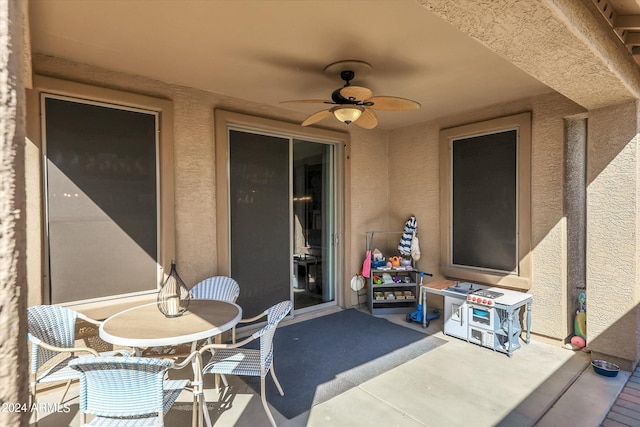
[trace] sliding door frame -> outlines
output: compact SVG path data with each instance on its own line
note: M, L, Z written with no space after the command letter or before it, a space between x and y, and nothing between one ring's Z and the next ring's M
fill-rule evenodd
M313 128L304 128L295 124L241 114L224 110L216 109L214 113L215 123L216 187L216 231L217 253L217 274L229 275L231 271L230 246L231 238L229 194L229 129L238 130L294 139L300 139L312 142L333 143L335 148L336 193L335 230L334 242L335 248L335 286L336 304L342 307L347 300L345 286L348 282L346 266L350 266L350 246L349 231L350 217L349 204L344 202L349 199L350 178L349 172L345 166L345 159L350 145L349 134L340 132Z

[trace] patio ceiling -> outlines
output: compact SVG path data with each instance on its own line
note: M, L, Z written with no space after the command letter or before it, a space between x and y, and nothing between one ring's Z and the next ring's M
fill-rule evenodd
M373 65L373 73L363 77L357 76L353 83L371 88L375 95L389 95L413 99L423 104L420 110L408 112L379 112L380 129L392 129L544 93L552 90L481 44L451 26L414 0L327 0L305 1L273 0L254 1L138 0L116 1L30 0L31 43L34 52L199 89L308 114L325 108L320 104L279 104L287 99L328 99L332 91L343 84L337 76L323 75L323 67L336 61L350 59L365 61Z

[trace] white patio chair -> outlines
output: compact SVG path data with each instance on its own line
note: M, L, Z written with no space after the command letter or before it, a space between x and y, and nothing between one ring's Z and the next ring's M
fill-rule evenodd
M164 417L184 389L190 384L194 386L194 395L201 394L200 378L197 372L193 382L185 379L175 380L165 379L168 369L179 369L194 362L194 366L202 366L199 362L200 354L195 352L178 365L171 360L131 356L119 357L107 357L83 356L70 361L69 366L80 374L80 396L79 409L81 426L115 426L119 427L136 426L164 426ZM194 397L192 425L196 426L200 419L200 402ZM94 415L93 419L87 423L87 414Z
M98 325L102 323L73 310L64 307L52 305L41 305L28 307L28 338L31 344L30 365L30 392L32 403L36 403L37 386L42 383L61 382L68 382L58 403L62 404L72 381L79 379L79 373L68 366L69 362L74 358L76 353L88 353L96 356L100 354L94 349L86 347L76 347L76 320L79 318L93 325ZM115 350L117 351L99 353L102 355L129 354L126 350ZM35 422L37 426L37 411Z
M202 374L213 374L230 375L253 376L260 377L261 389L260 393L263 406L272 426L276 426L267 402L265 392L265 378L269 371L281 396L285 395L275 375L273 364L273 340L276 329L279 323L291 310L291 301L283 301L271 307L261 314L245 321L255 321L267 315L267 324L261 329L246 339L238 343L228 344L213 344L204 346L198 351L202 353L210 350L212 354L210 361L202 368ZM260 339L260 350L241 348L241 347L258 338ZM212 426L204 399L202 399L204 416L208 426Z
M217 300L234 303L235 303L240 293L240 286L233 278L226 276L214 276L203 280L196 284L190 291L192 299ZM232 331L232 342L235 342L236 329L233 326ZM191 349L193 352L196 348L197 343L193 343ZM208 344L212 343L211 339L207 339Z
M240 293L239 283L230 277L226 276L213 276L199 282L189 290L191 299L208 300L216 300L235 303ZM146 349L140 353L142 356L151 357L182 357L191 353L197 349L198 345L198 341L191 342L190 349L185 346L180 346L172 348L166 347L155 347ZM236 331L234 326L232 329L232 342L235 342L235 337ZM206 343L211 344L213 339L209 338Z

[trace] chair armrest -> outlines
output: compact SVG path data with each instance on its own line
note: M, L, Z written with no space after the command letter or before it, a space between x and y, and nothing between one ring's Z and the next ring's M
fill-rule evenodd
M99 353L95 350L91 348L83 347L62 348L50 345L34 337L33 336L32 342L43 348L53 351L62 353L67 352L73 353L82 352L87 352L92 354L98 357Z
M178 363L174 363L171 367L171 369L181 369L190 364L193 369L194 377L190 384L193 388L194 397L203 393L202 366L202 359L200 351L194 351L182 361ZM200 411L201 407L197 409Z
M230 344L209 344L202 347L197 351L201 354L208 350L215 349L228 349L237 348L247 344L255 339L253 335L248 337L242 341L236 343Z
M253 317L252 318L240 319L238 323L249 323L260 319L266 315L267 315L267 313L266 311Z
M78 312L78 318L79 318L87 322L97 326L100 326L103 322L91 318L83 314Z
M172 365L172 369L181 369L188 365L190 363L197 363L202 360L201 359L201 353L198 351L194 351L188 355L185 359L180 362L176 362Z

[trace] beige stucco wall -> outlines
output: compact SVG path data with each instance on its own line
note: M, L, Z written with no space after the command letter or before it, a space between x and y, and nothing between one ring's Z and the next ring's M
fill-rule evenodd
M25 283L26 269L25 257L26 239L24 166L25 114L24 97L23 14L27 9L19 2L0 2L0 9L0 59L0 144L0 236L0 307L0 343L2 350L0 357L0 400L3 404L3 409L0 413L0 426L26 425L30 415L28 411L6 410L5 403L28 403L28 354L25 337L27 333Z
M466 34L478 41L540 81L588 110L588 173L586 233L587 306L587 342L594 350L593 357L603 353L628 361L621 365L627 369L639 359L638 275L637 230L637 146L638 116L633 106L640 96L640 72L638 65L591 1L559 0L524 1L512 0L486 0L453 2L446 0L416 0L423 6ZM542 270L534 266L534 281L541 282L546 289L533 301L536 309L545 304L557 304L554 280L562 266L552 255L560 245L566 224L555 220L556 196L550 193L551 200L537 199L533 193L534 262L550 261L549 269ZM537 194L545 193L556 179L553 171L551 178L540 175L543 163L535 160L547 154L534 151L533 179ZM539 316L551 332L558 329L553 327L554 318ZM535 134L543 130L534 128L534 150L536 150ZM547 207L551 209L550 215L540 215ZM534 320L534 331L539 327ZM534 116L534 122L542 123Z
M407 215L414 211L418 219L420 239L423 255L418 264L421 270L437 273L439 262L439 164L438 145L440 129L528 111L532 111L532 248L533 278L530 293L534 295L532 332L561 341L571 332L566 317L568 291L567 287L566 228L564 217L564 117L583 112L582 108L559 94L550 94L461 115L398 130L392 133L390 139L390 187L395 190L402 187L402 191L390 191L389 222L399 227L403 225Z
M351 229L351 265L348 271L353 275L359 272L365 257L366 244L365 235L366 231L390 231L388 203L390 193L389 178L389 141L388 132L378 130L368 131L353 127L350 131L351 139L351 150L346 165L351 171L351 216L352 220ZM358 304L356 292L350 291L350 305ZM362 296L360 302L364 301Z
M416 216L421 255L415 266L420 270L434 275L433 278L424 277L425 284L440 277L438 272L440 244L439 235L440 220L439 187L439 127L437 123L430 122L421 125L404 128L391 133L389 148L389 183L391 190L389 196L389 223L392 229L402 231L406 220L411 214ZM442 305L438 300L434 305Z
M636 101L589 112L588 138L587 187L587 342L596 354L614 355L619 358L637 361L640 355L638 338L640 290L637 285L639 276L638 261L638 186L639 182L638 107Z
M34 72L41 75L166 99L173 101L175 190L175 233L176 259L181 277L188 283L192 284L217 272L215 164L215 131L214 112L216 108L295 123L301 122L305 117L278 108L257 104L212 93L80 64L58 58L35 54L34 59ZM385 131L355 133L352 139L355 147L352 151L356 166L355 171L358 178L362 169L371 170L372 162L384 165L387 139ZM40 286L42 274L41 232L37 224L38 231L32 232L29 239L29 283L33 291L29 300L30 305L42 303ZM40 151L37 144L29 144L27 158L32 183L28 209L36 223L41 222L40 174ZM357 222L377 226L379 222L386 224L386 205L363 194L356 194L356 215L365 215ZM372 173L370 178L358 179L358 187L364 182L372 182L377 189L386 188L386 165L384 174ZM355 265L346 265L344 275L337 285L342 286L352 274L356 273ZM358 245L361 240L363 246L355 252L361 263L364 246L364 237L358 238L358 232L353 232L353 239ZM386 200L387 192L377 192L378 199ZM31 119L30 128L38 128L40 123ZM345 167L351 168L351 159L345 161ZM37 111L38 105L28 106L33 111ZM345 130L336 124L333 130ZM348 297L345 305L350 305Z
M211 95L185 88L176 88L173 98L174 102L176 190L176 250L180 267L180 273L188 283L193 283L216 273L217 260L216 256L215 165L214 126Z
M339 286L348 286L348 279L359 270L364 256L365 232L369 230L401 230L408 215L417 215L423 255L417 266L421 271L433 272L438 279L439 251L439 231L438 142L440 129L528 111L532 111L532 248L533 278L531 292L534 296L532 333L560 341L572 333L571 319L567 315L573 290L567 289L567 231L563 208L565 197L572 197L564 193L564 118L586 112L583 108L559 94L551 94L446 118L393 131L350 129L351 141L344 163L351 176L351 198L345 201L351 213L349 261ZM35 55L34 68L38 73L172 100L174 109L176 256L184 280L192 283L217 271L214 120L213 111L218 108L296 123L304 118L284 110L139 77L126 75L54 58ZM604 143L612 132L624 129L625 138L636 130L637 117L628 111L615 121L618 106L608 110L589 112L592 181L604 171L611 170L612 179L619 175L618 162L616 149L627 152L621 142L610 146ZM590 283L590 298L602 298L600 321L594 308L594 326L590 328L589 336L600 337L599 331L612 326L607 288L613 281L610 275L596 274L604 278ZM629 313L619 328L626 331L637 328L637 314L632 309ZM628 349L623 348L619 354L634 361L638 352L636 340L630 340ZM628 299L628 288L622 294L613 296L614 306L618 298L624 301L623 309L630 309L637 294ZM635 257L636 243L617 252L618 256ZM345 307L357 304L356 293L346 290ZM636 181L632 180L624 199L634 200ZM637 279L634 260L627 273L631 284ZM625 171L634 163L624 156ZM39 160L32 152L30 162L36 164ZM29 208L39 212L40 207L34 205ZM35 256L29 263L40 263ZM600 280L610 284L601 287Z

